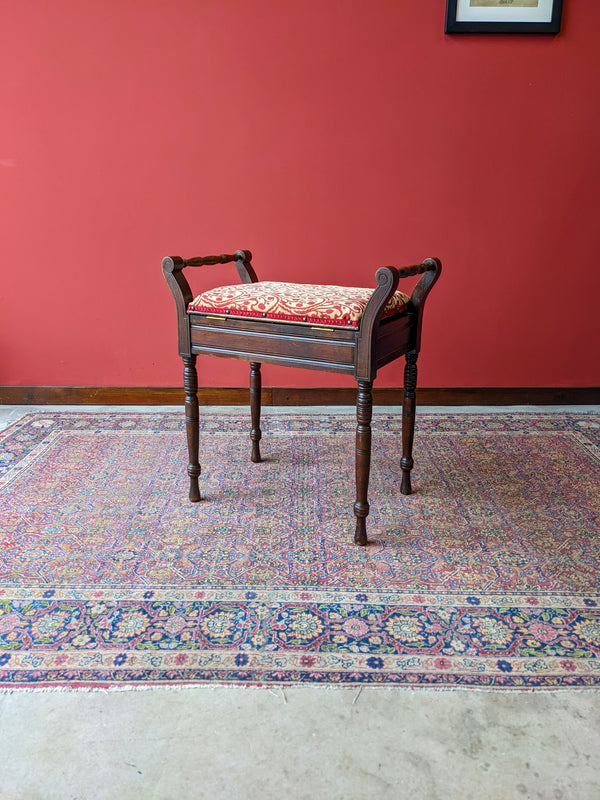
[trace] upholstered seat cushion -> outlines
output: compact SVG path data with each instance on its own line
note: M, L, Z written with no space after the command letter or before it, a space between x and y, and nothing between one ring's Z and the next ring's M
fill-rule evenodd
M200 294L189 304L188 311L243 318L253 318L303 324L357 328L374 289L325 285L301 284L267 281L220 287ZM409 296L397 290L384 309L383 317L394 315L403 310L409 301Z

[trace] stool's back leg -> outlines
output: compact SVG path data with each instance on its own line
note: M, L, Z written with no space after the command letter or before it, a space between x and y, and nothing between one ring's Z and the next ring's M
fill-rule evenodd
M414 349L406 353L406 361L404 373L404 393L402 417L402 444L403 450L401 462L402 473L401 494L408 495L412 493L410 473L414 464L412 456L415 420L417 373L417 353Z
M183 356L184 368L184 379L186 426L187 440L189 463L187 472L190 478L189 499L193 502L198 502L201 498L199 488L199 478L201 470L199 462L199 413L197 392L198 388L196 365L197 356L193 355Z
M369 513L368 490L370 471L371 445L372 391L372 381L362 381L358 380L356 448L355 454L356 484L356 501L354 505L354 513L356 517L355 543L363 546L367 544L366 519Z
M261 462L261 457L259 443L261 439L262 435L260 427L261 403L261 364L256 362L250 362L250 403L252 427L250 436L251 440L251 461L255 463Z

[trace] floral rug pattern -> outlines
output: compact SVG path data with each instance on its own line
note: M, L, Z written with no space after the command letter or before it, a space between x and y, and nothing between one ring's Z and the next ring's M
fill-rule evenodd
M301 683L529 688L588 687L600 685L600 416L596 414L420 414L417 423L413 496L400 495L400 416L377 408L374 416L368 548L353 545L354 417L347 414L264 414L261 465L249 462L249 420L242 412L201 415L202 503L188 503L183 413L48 412L29 414L0 435L0 687L93 686L204 683L263 685Z

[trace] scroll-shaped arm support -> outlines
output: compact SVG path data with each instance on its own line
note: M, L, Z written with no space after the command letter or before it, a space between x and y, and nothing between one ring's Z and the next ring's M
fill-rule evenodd
M381 267L376 274L377 287L368 302L361 321L357 346L358 350L355 375L356 379L373 380L376 372L374 351L379 323L386 306L396 290L400 279L422 274L412 293L407 309L412 319L408 349L418 352L420 347L423 308L426 298L441 272L441 261L436 258L427 258L421 263L400 268L390 267Z
M421 264L416 266L416 271L407 273L410 275L423 274L419 281L413 290L409 304L409 309L415 317L413 324L409 349L414 350L418 353L420 351L423 310L426 299L433 286L440 277L442 266L441 261L437 258L427 258ZM400 277L406 277L402 270L400 270ZM412 271L414 267L404 268Z
M165 257L162 262L162 271L174 299L177 313L178 329L179 352L182 356L191 354L190 331L187 314L188 305L193 299L193 293L187 280L183 274L183 270L187 267L206 266L234 262L238 275L243 283L254 283L259 281L251 263L252 255L249 250L238 250L234 253L192 258L185 260L178 256Z
M373 381L375 375L374 347L376 339L376 333L380 319L387 304L396 290L399 280L399 272L397 268L390 266L378 268L376 275L377 287L369 299L361 320L357 344L357 353L355 375L357 379Z

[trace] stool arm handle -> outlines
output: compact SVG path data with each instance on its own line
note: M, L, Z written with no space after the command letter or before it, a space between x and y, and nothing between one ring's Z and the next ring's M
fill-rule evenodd
M250 251L246 250L239 250L232 254L211 255L203 257L196 257L184 260L183 262L183 266L190 266L190 267L222 264L240 260L245 261L251 261L252 255Z
M259 281L251 264L252 254L250 250L238 250L232 254L211 255L203 257L195 257L188 259L183 259L177 256L169 257L163 259L163 272L166 278L168 273L174 275L181 272L185 267L196 267L213 265L234 262L239 276L243 283L253 283Z
M396 290L400 279L425 273L416 286L411 298L411 306L416 309L423 302L427 294L439 276L441 269L441 262L435 258L428 258L421 263L398 268L391 266L382 267L377 270L375 277L378 284L369 301L363 315L366 328L374 326L379 320L388 302Z
M429 258L421 263L400 268L398 268L398 273L400 279L417 275L427 272L438 270L438 259Z
M201 266L206 266L234 262L239 276L242 282L246 284L258 282L256 274L251 264L252 254L250 250L238 250L232 254L211 255L203 257L196 257L184 260L183 265L192 267Z
M162 271L176 305L178 325L178 338L180 355L191 355L191 343L187 309L189 304L193 299L193 294L190 286L182 271L187 267L204 266L234 262L241 281L246 284L259 282L251 263L252 253L248 250L238 250L232 254L211 255L204 257L197 257L185 260L178 256L167 256L162 261Z
M418 352L420 347L423 308L427 295L439 277L441 270L441 261L436 258L427 258L422 263L398 268L390 266L378 268L376 275L377 287L371 296L362 317L358 335L355 374L356 379L373 380L377 370L374 350L376 339L376 332L385 307L397 288L400 279L418 275L423 275L414 288L407 309L411 319L408 345L408 349Z

